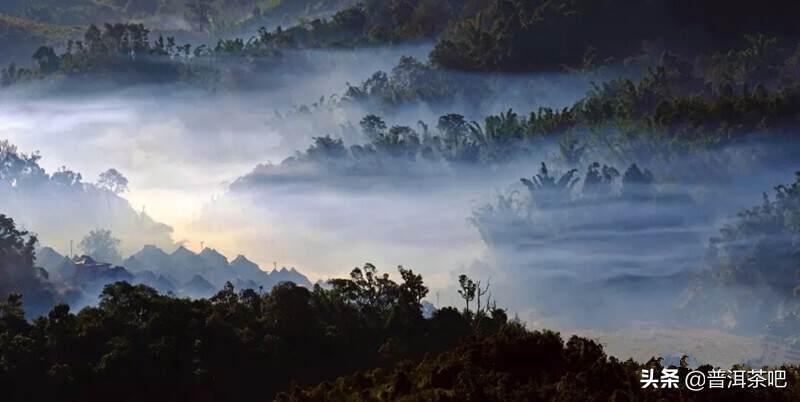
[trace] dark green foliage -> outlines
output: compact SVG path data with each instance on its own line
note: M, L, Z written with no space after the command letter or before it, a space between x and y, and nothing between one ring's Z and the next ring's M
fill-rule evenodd
M71 25L86 25L100 21L120 22L133 20L156 19L160 17L184 18L199 30L210 28L218 29L222 26L250 18L256 6L265 4L263 0L89 0L9 0L11 4L0 5L0 11L19 16L49 23ZM325 0L289 1L297 5L325 3ZM277 5L275 12L286 12L285 8L280 11L281 1L271 2Z
M693 141L715 142L729 137L757 132L780 132L796 123L798 113L797 90L797 76L787 76L779 72L793 63L794 56L789 52L777 62L768 62L762 59L756 63L768 63L770 73L758 73L758 69L745 71L754 62L743 57L758 52L752 43L740 51L728 53L742 55L742 59L733 63L722 62L718 55L696 60L696 64L706 66L700 75L688 73L691 65L667 54L662 58L659 66L638 83L622 79L600 85L583 100L560 114L537 119L531 130L541 132L540 126L548 127L555 118L565 119L573 126L589 127L607 125L623 126L630 121L638 131L652 131L667 137Z
M374 74L360 85L354 86L348 84L348 88L343 98L345 102L354 102L369 103L381 109L391 109L395 107L415 102L423 102L435 105L446 103L452 101L455 94L460 90L453 77L411 57L401 57L398 63L392 70L390 76L380 70Z
M180 50L171 38L166 41L162 38L152 44L149 39L149 30L140 24L105 24L102 30L92 24L87 30L82 41L68 43L65 52L59 55L51 47L42 47L32 56L38 66L28 72L14 71L13 66L3 70L1 84L6 86L27 78L61 75L83 78L90 76L116 79L122 81L131 80L135 82L168 82L177 80L180 76L180 64L168 61L170 57L180 55Z
M417 364L412 363L402 364L391 371L375 370L324 382L316 387L282 393L275 400L280 402L365 401L457 401L461 402L518 401L625 401L633 400L650 401L725 401L736 400L769 401L790 401L800 397L796 385L800 379L800 371L795 367L786 367L789 386L783 389L769 388L751 389L733 388L722 390L692 392L687 390L642 388L640 382L642 368L654 368L658 376L663 367L656 361L643 365L630 360L623 362L606 355L601 345L592 340L573 336L565 343L559 334L547 330L531 332L518 325L507 325L494 335L481 339L471 339L440 355L427 358ZM689 369L679 368L681 383ZM707 372L712 368L706 365L698 369Z
M493 162L482 159L491 157L484 152L489 148L482 147L485 142L482 134L473 123L468 123L462 115L451 114L440 117L436 132L429 131L428 126L420 121L419 125L421 132L407 126L387 126L383 119L374 115L367 115L360 123L363 133L370 141L365 144L346 147L341 139L335 139L329 136L315 137L312 145L305 151L285 160L279 166L267 165L260 165L251 173L239 179L233 184L234 188L251 183L256 185L259 180L278 178L283 174L312 173L321 175L358 176L379 175L403 172L407 169L418 169L420 160L434 163L441 161L467 165L482 162Z
M1 71L0 85L4 86L49 77L64 77L76 79L108 79L121 84L160 83L186 82L201 87L213 89L219 86L225 74L235 76L234 72L241 70L265 70L275 65L280 58L277 48L283 46L283 41L287 40L280 32L273 35L262 31L262 36L250 38L246 41L242 39L220 39L212 49L204 45L193 48L191 44L177 45L174 38L161 36L152 42L149 37L150 31L141 24L107 24L100 28L93 24L87 29L81 41L69 41L63 53L57 54L52 47L43 46L32 56L37 65L30 69L21 69L12 64ZM232 87L238 82L227 80L226 84Z
M450 24L465 14L460 0L367 0L338 9L330 18L321 18L314 16L301 18L299 24L286 28L279 27L273 31L262 30L262 38L283 36L282 44L291 47L313 48L328 47L349 47L369 45L381 45L434 39ZM295 12L298 7L290 2L284 2L270 13L274 15L282 11L289 13ZM266 18L261 16L242 24L251 25Z
M657 54L654 49L673 48L689 58L719 48L726 49L746 36L756 51L745 54L734 52L714 55L711 59L714 65L732 67L727 71L708 72L718 81L735 81L743 75L769 73L769 67L758 60L772 62L775 48L789 47L791 43L770 38L796 36L798 28L786 18L798 5L787 0L779 2L788 11L775 13L775 7L730 7L717 1L699 7L682 0L660 0L642 3L618 0L600 2L567 0L537 1L507 0L374 0L353 4L347 1L326 0L276 3L269 10L253 12L261 4L252 0L197 0L173 2L136 1L74 2L56 5L50 0L38 0L27 10L65 11L88 14L87 23L101 20L114 21L110 26L119 31L121 26L133 36L146 30L139 25L123 22L142 15L184 15L197 30L220 34L226 29L241 26L246 31L255 31L258 21L275 23L276 15L309 14L290 28L260 29L257 37L220 40L216 46L194 49L206 59L189 63L190 47L147 45L134 51L138 59L122 48L116 63L104 62L104 72L113 71L121 75L136 73L160 82L173 80L177 77L207 85L219 80L225 69L217 57L248 56L248 63L261 64L252 57L271 59L279 50L373 45L439 39L430 56L431 66L412 66L415 70L438 69L496 72L563 70L590 72L604 65L619 67L624 59L642 54L642 42L659 43L647 46L647 54ZM459 92L453 83L443 82L441 74L428 73L411 77L415 88L407 88L402 82L387 93L377 90L377 96L390 103L414 99L440 101ZM38 72L47 75L59 70L64 73L74 73L74 63L57 62L66 55L45 54L46 49L37 52ZM5 81L22 80L38 75L36 71L15 71L7 73ZM697 16L716 8L724 11L721 22L700 20ZM151 56L171 56L154 66L142 61L140 50ZM315 10L338 10L328 18L315 17ZM65 19L32 12L40 22ZM359 93L353 87L351 96L358 99ZM767 36L749 35L756 31ZM398 68L410 62L405 59Z
M34 266L35 262L35 256L34 251L37 241L36 237L31 235L27 232L17 228L15 222L7 216L0 214L0 300L8 298L9 308L13 308L13 314L8 310L4 315L17 316L22 313L22 301L20 294L28 295L36 304L27 306L28 310L36 314L40 314L46 311L55 303L55 293L47 281L47 273L42 269Z
M542 106L525 116L511 110L484 118L483 124L468 121L460 114L441 115L435 127L437 132L431 132L426 124L420 123L420 132L409 126L389 127L379 116L369 115L360 123L368 144L338 150L337 155L344 156L345 165L358 171L379 172L383 162L379 156L409 159L445 160L450 162L491 164L509 162L540 151L543 145L557 141L562 158L571 165L581 163L586 154L592 151L621 160L663 161L685 155L687 151L704 150L742 140L752 135L791 136L796 125L800 123L800 83L797 68L798 51L769 51L769 38L750 37L743 48L723 56L716 54L690 62L669 54L663 54L656 67L639 80L621 78L597 85L573 106L558 110ZM451 76L409 58L403 58L389 77L380 71L358 86L350 86L344 100L390 109L416 101L444 105L459 93ZM314 162L314 152L296 156L291 162Z
M25 321L19 295L11 295L5 303L0 303L0 385L4 391L4 400L148 400L267 400L293 383L307 386L359 370L391 366L404 359L418 359L427 353L439 353L470 334L490 335L506 324L506 315L500 310L494 310L491 317L442 309L426 320L421 313L421 303L428 291L419 274L399 266L400 282L396 282L369 264L353 270L349 278L332 280L330 291L317 286L310 290L290 282L280 284L264 295L251 290L237 292L230 283L211 299L191 300L162 295L147 286L118 282L105 287L97 307L88 307L73 315L66 305L59 305L32 323ZM4 244L0 263L32 263L32 243L10 225L8 231L0 233L19 257L8 253ZM5 228L10 220L0 215Z
M646 43L656 43L694 53L719 46L728 47L743 34L754 32L791 37L799 33L788 15L799 11L797 3L787 0L772 4L768 7L752 7L746 3L731 4L720 0L699 3L681 0L632 1L624 0L594 1L570 0L530 1L522 0L492 0L484 2L480 10L457 21L439 41L431 54L431 60L435 65L450 69L489 72L559 71L566 67L592 67L626 58L642 51ZM720 18L706 19L708 13L713 13Z
M800 76L798 68L800 49L778 48L774 39L760 35L745 36L738 48L725 53L717 52L689 59L664 52L640 79L620 78L597 84L582 98L569 107L558 109L542 106L523 116L511 110L486 117L482 123L452 120L457 114L441 116L438 127L443 150L434 153L450 160L475 161L497 163L528 155L543 144L542 140L553 139L558 143L562 157L570 164L579 164L586 153L595 150L619 159L666 160L690 151L728 144L753 135L791 136L800 121ZM404 57L389 77L380 71L358 86L350 86L344 99L378 107L390 113L402 105L419 102L445 108L458 99L477 99L469 93L480 93L481 77L471 77L460 85L456 76ZM364 131L372 141L376 130Z

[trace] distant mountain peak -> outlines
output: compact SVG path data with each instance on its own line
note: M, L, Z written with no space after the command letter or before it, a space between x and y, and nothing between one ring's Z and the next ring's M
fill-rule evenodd
M207 297L214 294L213 293L217 290L216 287L207 280L201 275L195 275L184 285L185 289L194 294Z
M217 251L216 249L208 247L206 247L201 250L200 255L213 255L222 257L227 259L227 257L226 257Z
M269 275L272 280L276 283L285 282L291 281L300 286L303 286L308 288L312 288L314 286L306 276L299 272L294 268L288 269L285 267L283 267L278 271L273 270Z
M142 250L132 255L139 257L141 260L141 256L145 256L164 257L168 256L168 254L158 247L154 245L151 244L143 246Z
M191 279L187 284L200 284L207 285L211 287L213 286L202 276L200 275L194 275Z
M140 251L130 256L122 265L129 264L135 270L146 268L147 269L163 270L168 268L170 264L170 255L165 252L160 248L154 245L145 245Z
M197 255L213 268L227 268L229 264L227 257L220 253L216 250L211 248L206 247Z
M177 284L182 283L189 289L186 294L198 295L207 294L199 290L209 290L201 280L218 287L227 281L247 287L263 287L268 289L278 283L291 281L299 285L311 288L312 284L307 277L293 267L282 267L269 272L262 270L260 266L240 253L230 263L227 257L219 251L210 247L203 248L200 252L196 253L182 245L176 248L172 253L168 254L158 247L153 245L147 245L139 252L130 256L121 264L132 272L151 271L156 274L162 275L172 280Z
M150 267L134 255L132 255L123 261L121 265L128 269L132 271L144 271L149 270L157 267Z
M246 257L242 255L239 255L229 264L233 267L246 270L258 272L263 272L258 264L250 260Z
M241 254L240 254L230 262L233 264L237 264L252 263L254 263L248 259L247 258L247 257Z
M180 245L174 252L169 255L174 256L196 256L197 254L190 250L185 247L186 246Z

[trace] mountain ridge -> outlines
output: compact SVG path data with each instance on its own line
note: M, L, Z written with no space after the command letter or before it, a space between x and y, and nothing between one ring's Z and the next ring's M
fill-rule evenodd
M215 249L206 247L198 254L182 245L169 254L156 245L145 245L141 250L129 256L118 266L95 261L89 256L83 256L70 258L59 253L50 247L43 247L38 250L37 264L46 270L53 279L67 283L76 288L96 287L116 278L149 285L165 293L171 292L181 296L198 297L207 297L224 287L225 283L229 282L242 289L267 290L283 282L291 282L310 289L314 286L307 277L292 267L267 272L241 254L231 261L224 255Z

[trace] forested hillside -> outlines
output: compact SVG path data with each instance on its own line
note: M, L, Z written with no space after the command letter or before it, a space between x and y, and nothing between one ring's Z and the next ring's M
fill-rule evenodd
M686 365L663 367L658 359L642 364L629 360L624 362L606 355L601 345L589 339L573 336L565 342L560 334L549 331L528 331L518 325L510 324L491 336L469 339L452 350L416 363L407 362L392 370L377 369L325 382L312 388L281 393L275 400L280 402L357 400L362 401L463 401L468 402L491 401L565 400L724 401L737 400L768 401L789 401L799 397L793 383L782 390L772 389L753 390L736 388L698 392L657 389L642 389L640 382L642 369L652 369L660 373L666 368L677 369L679 377L682 381L690 370ZM701 365L698 370L705 373L715 370L711 365ZM797 368L787 368L796 382L798 378Z
M739 389L685 395L675 390L640 390L638 375L644 366L662 370L659 360L643 364L606 357L601 346L590 340L573 336L565 345L559 334L548 331L531 333L488 300L471 309L439 308L428 318L422 316L422 301L429 292L420 275L399 266L400 282L395 282L371 264L353 270L349 278L330 280L325 289L318 285L311 290L286 282L263 294L250 289L239 292L230 284L210 299L189 300L162 295L150 287L120 282L104 287L98 307L87 307L76 313L63 303L32 322L27 320L22 309L22 296L12 292L0 306L0 381L8 400L106 400L111 397L126 400L155 399L267 400L292 386L293 390L277 395L276 401L401 400L440 400L483 401L527 400L533 396L546 400L623 398L728 400L746 395L751 400L793 400L797 395L798 370L790 367L787 388L765 388L756 392ZM15 229L13 221L2 217L2 271L4 275L27 276L26 283L42 282L32 274L35 238ZM466 305L477 296L473 281L462 276L460 284ZM296 388L367 368L371 370L302 391ZM685 376L689 369L682 365L680 375ZM704 365L698 369L707 372L713 367ZM28 287L19 290L35 295Z
M168 32L202 34L195 37L209 37L243 31L255 31L262 25L295 25L300 18L316 18L328 16L343 8L357 4L351 0L299 0L293 1L267 0L53 0L9 0L0 5L0 13L41 23L48 24L74 26L87 26L91 24L141 22L147 23L155 29Z
M428 318L422 316L422 301L429 292L420 275L399 266L400 282L395 282L371 264L353 270L349 278L330 280L325 289L318 285L311 290L286 282L263 294L250 289L239 292L230 284L209 299L190 300L161 295L152 288L120 282L104 287L98 307L87 307L74 314L66 304L56 305L48 314L28 322L22 309L22 296L13 292L0 306L0 381L8 400L100 400L115 399L226 400L257 399L283 401L411 400L498 401L539 399L550 400L641 398L649 400L729 400L746 396L749 400L795 400L800 374L795 367L788 367L787 387L752 390L734 388L696 393L640 388L639 375L643 368L654 368L658 374L664 368L656 358L644 364L608 357L595 341L574 336L564 343L559 333L526 330L519 322L509 321L505 311L484 299L484 305L461 311L449 307L437 310ZM2 273L31 276L34 238L15 229L12 220L2 217ZM476 297L474 283L464 276L459 283L467 305ZM678 373L682 380L690 369L682 363ZM296 387L320 382L324 383L304 391ZM33 284L43 279L30 276L25 280ZM706 365L697 369L707 373L714 367ZM37 295L31 288L22 288L28 295ZM350 375L333 381L336 375Z
M256 397L267 400L301 378L304 385L354 371L379 366L389 367L398 361L440 351L469 334L491 334L506 325L506 314L497 308L461 313L451 307L436 312L429 319L422 316L421 304L428 291L421 278L411 270L399 266L400 282L395 282L370 264L354 269L349 278L330 281L325 288L317 286L310 290L287 281L266 292L249 289L239 292L229 283L211 299L186 299L160 294L150 287L119 282L105 287L98 306L71 313L68 305L58 304L47 315L26 322L20 294L12 293L0 306L0 352L4 362L0 369L0 380L9 400L106 400L124 390L124 399L193 399L204 395L215 400L238 400ZM31 286L47 291L42 277L33 272L35 239L16 229L12 220L2 217L2 270L4 283L24 278L25 287L15 289L36 298Z

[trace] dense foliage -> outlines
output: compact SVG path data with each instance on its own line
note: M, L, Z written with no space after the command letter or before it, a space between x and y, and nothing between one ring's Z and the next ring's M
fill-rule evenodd
M562 0L535 1L515 0L494 0L487 2L476 15L459 21L450 32L439 41L431 55L431 60L437 65L452 69L489 72L496 71L512 72L560 70L566 66L596 65L611 61L619 61L647 49L672 48L692 54L699 51L730 46L741 34L758 32L789 38L799 33L790 16L798 11L796 2L781 1L768 7L753 7L750 3L719 1L706 1L699 5L695 2L686 0L660 0L644 2L621 0L602 1ZM704 17L712 9L719 18L709 19Z
M789 39L798 32L787 16L797 5L787 1L782 12L774 12L777 8L757 8L704 5L725 11L723 22L701 20L693 3L680 0L661 0L644 3L619 0L600 2L566 0L529 2L514 0L413 0L391 1L371 0L353 4L347 1L266 2L251 0L210 0L133 2L112 0L100 2L74 0L65 4L50 4L49 0L38 0L19 5L8 4L5 10L38 22L62 22L88 24L109 21L106 30L114 31L108 37L117 42L126 34L139 46L113 45L108 54L119 59L99 71L118 71L123 75L133 70L142 72L142 56L167 56L171 62L179 55L189 58L189 46L178 49L170 39L147 44L146 31L140 23L145 16L169 18L179 16L198 31L227 30L233 33L238 25L251 33L262 23L275 26L281 15L302 15L298 23L283 21L290 28L261 28L258 35L250 38L222 39L216 46L195 48L195 55L243 56L256 57L273 55L276 50L387 44L439 39L430 57L433 66L451 70L493 72L550 71L568 68L590 70L605 65L620 66L624 59L644 53L657 53L664 49L673 49L687 57L733 45L745 34L761 33ZM68 61L56 66L56 57L49 56L46 64L37 56L39 75L55 72L74 73L75 64ZM175 79L175 65L157 73L168 81ZM69 49L61 59L85 58ZM98 35L92 28L82 44L91 49L89 34ZM157 27L158 19L143 19ZM80 21L66 15L84 16Z
M293 15L303 12L318 12L335 10L351 2L340 0L297 0L291 1L269 0L6 0L0 7L0 13L6 13L47 23L72 25L96 23L101 21L126 22L133 20L150 20L154 21L185 20L186 24L174 23L170 28L199 29L223 29L231 25L257 17Z
M783 389L750 389L734 388L696 392L686 390L642 388L640 381L642 368L652 368L659 374L663 368L658 360L654 359L643 365L630 360L622 362L605 354L601 345L591 340L575 336L564 342L559 334L549 331L530 332L517 325L508 325L491 337L470 340L441 355L429 357L418 363L407 362L390 371L378 369L328 381L309 389L292 391L280 394L276 400L281 402L362 401L456 401L463 402L516 401L695 401L721 401L740 400L763 401L792 401L800 396L794 385L800 378L800 373L795 366L788 369L791 385ZM682 381L690 370L687 366L670 367L677 370ZM707 373L714 367L703 364L698 370Z
M42 269L34 266L35 262L35 256L34 249L37 241L36 237L18 228L12 219L0 213L0 297L9 297L9 308L22 313L22 299L19 295L23 293L29 297L41 301L40 305L30 309L34 314L41 314L45 312L40 306L54 305L56 299L56 293L47 282L47 273Z
M564 344L559 334L548 331L530 332L518 323L509 322L504 311L486 302L483 307L461 312L449 307L434 311L430 319L422 316L422 301L428 291L419 275L399 266L400 283L368 264L353 270L349 278L331 280L326 288L316 285L312 291L287 281L263 295L249 289L237 293L231 284L209 299L182 299L161 295L147 286L119 282L105 287L98 307L88 307L75 314L63 303L32 322L26 321L19 294L12 292L0 306L0 383L4 390L4 400L143 400L268 400L277 394L277 401L395 400L468 401L547 400L695 400L727 400L745 396L751 400L794 400L800 375L794 367L782 367L789 372L787 388L731 389L693 393L669 389L642 389L639 383L642 368L664 369L656 358L644 364L608 357L597 342L574 336ZM21 274L34 275L33 239L14 228L13 221L0 215L2 245L1 274L15 266ZM462 275L460 284L465 302L479 298L480 286ZM682 364L678 373L681 379L690 370ZM707 372L713 367L706 365L697 369ZM322 382L311 389L299 388Z
M664 52L641 79L620 78L598 84L572 106L560 109L543 106L523 115L512 110L486 117L482 123L468 120L463 114L451 113L440 116L435 125L420 121L416 126L390 125L380 116L370 114L361 120L360 127L365 143L348 147L340 140L329 136L319 137L309 149L286 161L284 165L308 164L326 167L319 170L364 174L379 173L397 167L398 172L408 168L398 161L444 161L452 163L500 164L540 154L548 144L557 143L558 152L569 165L592 162L589 157L613 158L619 161L661 161L684 157L688 152L713 149L752 138L765 140L790 139L795 135L793 129L800 121L800 87L797 49L779 48L776 39L758 35L746 37L740 48L724 53L715 53L688 59ZM342 101L355 103L391 113L402 106L418 102L446 107L463 99L481 99L494 90L486 77L469 77L465 80L405 56L389 74L378 72L360 84L350 86Z
M0 384L4 390L4 400L90 400L195 399L205 395L214 400L240 400L257 395L266 400L295 381L310 384L350 372L375 367L387 367L405 358L419 358L425 353L441 351L468 335L489 335L508 323L503 310L486 307L474 312L446 308L437 311L429 318L422 317L422 301L428 291L419 275L400 266L398 283L369 264L353 270L349 278L332 280L327 289L318 285L311 290L286 281L263 295L251 289L237 293L231 284L209 299L182 299L158 294L153 288L120 282L105 287L97 307L88 307L73 315L66 304L58 304L48 313L31 322L25 321L19 291L35 296L27 282L35 281L33 246L36 240L15 229L12 219L0 216L2 249L0 256L2 283L13 287L0 289L7 300L0 304Z
M214 87L226 75L253 74L274 66L282 51L299 49L377 44L411 41L433 37L464 10L456 2L426 1L418 2L400 2L370 1L346 7L329 17L301 18L300 23L285 29L280 25L273 29L258 28L258 35L247 38L221 39L213 46L177 45L173 37L162 37L151 43L148 37L150 31L140 22L129 22L129 18L112 18L99 29L94 25L90 26L82 41L70 42L62 55L49 47L40 48L33 57L37 64L35 69L19 69L14 64L4 70L2 81L3 85L51 75L84 76L88 74L121 77L131 83L187 81L207 87ZM224 7L225 1L191 0L184 5L188 21L206 31ZM280 2L269 9L272 14L318 8L293 2ZM251 4L256 8L254 20L241 23L250 26L266 18L256 4ZM151 7L156 14L167 12L154 10L171 7L163 4ZM241 9L249 6L240 1L234 8ZM124 6L125 12L135 12L132 7ZM330 9L333 5L318 5L323 9Z
M800 343L800 285L800 272L797 267L800 262L800 173L796 173L795 183L777 186L773 198L764 193L762 204L741 212L720 229L719 235L711 239L709 252L706 258L705 267L687 294L685 305L687 312L694 310L691 306L701 303L710 309L705 315L696 310L688 314L698 321L709 322L737 329L767 328L770 334L787 340L792 344ZM719 297L726 292L734 296Z

